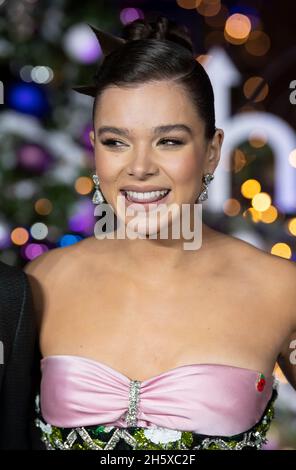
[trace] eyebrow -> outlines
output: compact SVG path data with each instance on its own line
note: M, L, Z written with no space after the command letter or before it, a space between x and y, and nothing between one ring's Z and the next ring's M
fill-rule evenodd
M193 131L192 130L188 125L184 124L166 124L168 125L163 125L152 128L152 131L153 135L157 135L168 132L173 131L184 131L188 133L191 137L193 135ZM126 128L121 128L110 126L103 126L98 129L97 134L99 136L106 132L111 132L121 136L129 137L130 135L130 131Z

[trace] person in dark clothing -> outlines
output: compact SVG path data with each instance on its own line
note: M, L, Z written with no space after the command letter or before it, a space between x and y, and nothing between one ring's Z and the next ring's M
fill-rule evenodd
M36 351L36 327L30 286L26 273L19 268L0 262L0 449L31 449L30 427L34 401L34 359Z

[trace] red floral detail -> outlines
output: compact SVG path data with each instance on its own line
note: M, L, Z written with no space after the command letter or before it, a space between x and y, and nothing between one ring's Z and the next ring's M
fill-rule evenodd
M263 374L260 374L258 379L257 382L256 387L259 392L262 392L265 386L266 382L266 381Z

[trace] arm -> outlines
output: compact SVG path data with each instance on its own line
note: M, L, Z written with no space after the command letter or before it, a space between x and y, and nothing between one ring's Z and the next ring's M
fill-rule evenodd
M294 389L296 390L296 329L291 335L286 342L282 351L278 357L277 361L279 365L285 376Z
M296 391L296 263L292 262L289 262L289 268L286 274L283 275L283 281L285 286L285 290L283 298L283 305L287 306L290 320L290 332L283 345L277 360L278 364L288 381Z
M3 304L2 321L7 336L4 346L4 365L1 389L0 418L0 449L30 449L30 419L33 403L33 368L36 333L32 304L31 293L26 275L22 271L12 268L4 272L1 279Z

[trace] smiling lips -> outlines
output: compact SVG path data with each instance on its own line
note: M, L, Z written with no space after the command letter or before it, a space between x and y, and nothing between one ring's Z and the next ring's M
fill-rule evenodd
M135 188L137 187L130 186L120 190L121 194L125 196L126 201L132 203L139 203L145 205L151 203L160 201L164 201L171 190L167 188L160 189L153 187L149 187L143 188L147 190Z

